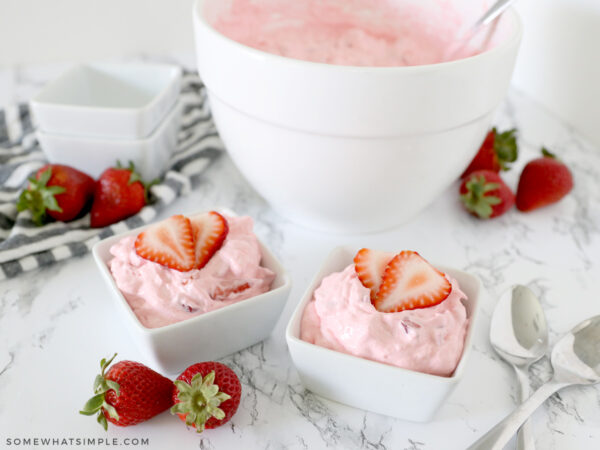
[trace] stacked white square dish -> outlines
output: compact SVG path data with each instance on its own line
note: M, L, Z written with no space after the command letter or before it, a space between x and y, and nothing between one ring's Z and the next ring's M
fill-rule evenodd
M131 160L145 181L149 181L161 175L171 154L176 148L182 106L178 103L181 81L181 71L179 67L165 64L135 63L96 63L75 66L50 83L30 101L30 106L37 129L37 137L44 152L50 162L69 165L83 171L96 178L107 168L115 166L118 159L124 166Z

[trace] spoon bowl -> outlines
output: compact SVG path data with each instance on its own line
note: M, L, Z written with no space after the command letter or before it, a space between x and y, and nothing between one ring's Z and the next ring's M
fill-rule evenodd
M492 318L490 330L490 341L492 346L499 355L514 368L520 387L520 398L521 402L525 401L531 393L529 384L528 371L529 366L546 354L548 347L548 330L543 309L535 294L528 287L521 285L516 285L501 296L495 308ZM517 450L533 450L535 446L530 421L526 421L519 430L517 441Z
M551 360L554 370L554 380L560 382L573 384L588 385L600 382L600 316L596 316L583 322L577 326L567 335L558 342L552 351Z
M498 354L510 364L521 367L526 366L538 360L546 353L548 346L548 330L543 308L534 293L524 285L517 285L502 295L496 306L492 319L490 330L490 340L493 347Z
M547 398L560 389L573 385L591 385L600 382L600 315L584 320L561 338L552 351L551 360L554 371L554 377L542 386L518 408L469 447L468 450L501 450L522 424Z

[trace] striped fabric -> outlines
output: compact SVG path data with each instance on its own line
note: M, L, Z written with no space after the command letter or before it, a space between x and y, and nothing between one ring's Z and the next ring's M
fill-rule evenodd
M27 105L20 105L0 110L0 279L15 277L21 273L89 252L93 245L102 239L152 221L160 210L180 195L187 193L191 188L192 180L206 169L222 153L223 145L216 131L206 99L205 87L196 74L184 72L180 99L183 104L183 112L178 147L169 162L166 173L159 183L150 188L151 203L134 216L102 229L90 229L90 214L69 223L52 222L40 227L35 226L28 211L17 213L16 202L22 189L27 186L27 179L47 162L35 137Z

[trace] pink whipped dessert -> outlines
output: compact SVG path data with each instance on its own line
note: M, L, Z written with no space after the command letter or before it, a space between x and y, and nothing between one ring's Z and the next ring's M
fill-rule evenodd
M342 271L325 277L304 310L301 322L300 338L310 343L355 356L433 375L451 376L461 357L469 321L462 300L466 299L456 280L445 274L441 274L451 288L446 298L433 306L408 309L397 312L381 312L373 305L372 290L364 286L355 268L355 264L351 264ZM379 263L379 269L383 275L384 266Z
M432 0L428 2L381 0L233 0L225 1L219 0L207 5L207 17L214 28L224 35L245 45L267 52L283 56L315 62L357 66L409 66L438 63L450 59L458 59L471 56L481 51L470 47L461 48L452 55L448 54L449 45L454 42L470 19L456 9L455 3L447 0ZM477 11L481 5L471 5L471 10Z
M156 328L177 322L236 303L265 292L269 291L275 275L272 271L260 265L262 256L258 241L253 232L253 220L249 217L226 217L228 231L222 244L201 269L194 268L186 271L176 270L141 257L136 251L136 236L125 237L109 249L114 258L109 262L109 268L119 289L142 324L149 328Z

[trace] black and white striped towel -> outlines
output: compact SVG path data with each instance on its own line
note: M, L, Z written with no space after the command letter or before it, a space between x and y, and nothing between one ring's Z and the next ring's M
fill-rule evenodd
M35 138L28 107L21 105L0 110L0 279L9 278L34 269L89 252L94 244L104 238L139 226L152 221L160 209L191 189L192 180L206 169L221 153L223 146L215 128L206 99L205 87L196 74L184 72L180 97L183 107L183 112L178 147L169 162L167 171L160 183L151 187L150 192L152 203L145 207L137 214L125 220L102 229L90 229L90 214L69 223L55 222L39 227L34 226L29 211L17 213L16 201L22 189L27 186L27 179L47 162Z

